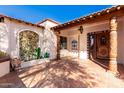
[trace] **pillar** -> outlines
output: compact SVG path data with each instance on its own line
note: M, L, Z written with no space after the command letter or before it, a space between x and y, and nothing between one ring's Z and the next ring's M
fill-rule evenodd
M112 17L110 21L110 55L109 53L110 57L109 66L109 70L113 72L113 73L117 73L117 18L116 17Z
M60 32L58 32L56 33L57 37L57 60L61 59L60 58Z
M80 59L80 33L78 36L78 59Z

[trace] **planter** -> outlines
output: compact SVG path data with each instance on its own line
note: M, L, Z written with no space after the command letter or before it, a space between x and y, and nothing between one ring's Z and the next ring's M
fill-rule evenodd
M21 64L21 68L24 68L33 66L41 64L45 62L50 62L50 59L49 58L45 58L43 59L38 59L25 62L22 62Z
M5 57L0 57L0 63L5 62L10 60L10 57L8 56L3 56Z
M10 57L8 56L4 56L6 57L0 57L0 77L1 77L9 73L10 71Z

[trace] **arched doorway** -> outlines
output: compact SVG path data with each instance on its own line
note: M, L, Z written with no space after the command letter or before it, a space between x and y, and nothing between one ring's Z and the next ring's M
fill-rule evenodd
M35 51L36 48L38 48L39 39L39 35L36 33L35 32L26 30L27 31L23 31L19 33L19 53L21 60L26 61L32 60L35 59L34 55L33 55Z

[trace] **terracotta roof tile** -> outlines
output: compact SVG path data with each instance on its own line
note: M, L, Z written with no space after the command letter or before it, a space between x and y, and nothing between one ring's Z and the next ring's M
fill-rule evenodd
M118 5L116 6L112 6L111 8L103 9L103 10L92 13L86 16L83 16L81 17L68 22L61 24L51 28L52 29L56 30L57 29L61 29L68 26L73 24L79 22L85 21L87 19L95 17L93 16L98 16L103 14L110 13L110 12L119 10L123 7L124 9L124 5Z
M39 25L28 22L18 19L14 18L1 14L0 13L0 17L4 17L7 18L21 22L32 25L33 26L40 27L44 29L44 27L43 26L39 26Z

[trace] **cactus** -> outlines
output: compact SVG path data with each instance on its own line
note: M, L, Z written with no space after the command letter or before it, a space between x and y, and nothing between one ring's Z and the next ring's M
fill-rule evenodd
M33 55L36 59L40 59L41 57L41 50L39 46L38 48L36 48L33 54Z
M40 59L41 54L41 50L39 46L37 49L37 59Z

